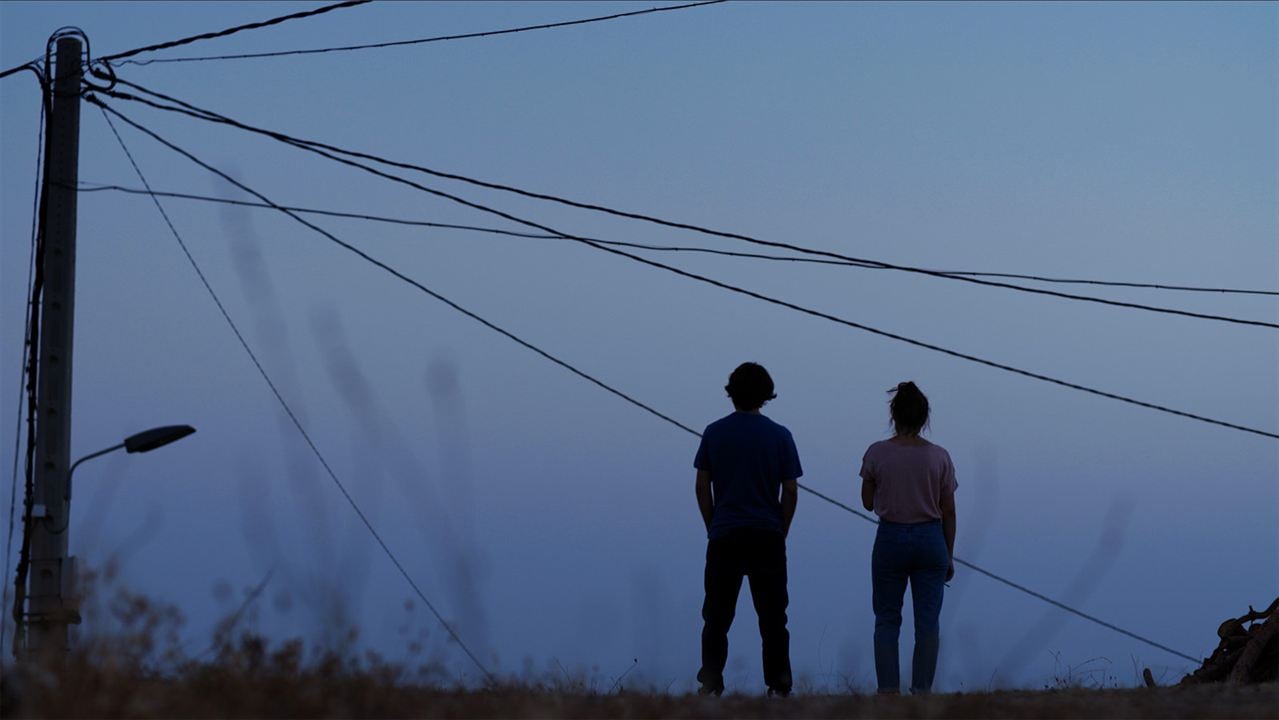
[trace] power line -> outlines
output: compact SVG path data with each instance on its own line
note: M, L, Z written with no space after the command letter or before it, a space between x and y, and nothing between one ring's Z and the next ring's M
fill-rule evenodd
M345 1L302 12L294 13L262 21L240 25L214 32L204 33L176 40L146 46L98 58L104 62L119 61L143 53L167 49L205 40L229 36L244 31L262 28L293 20L316 16L336 10L366 4L372 0L345 0Z
M118 64L132 64L141 66L162 63L178 63L245 59L320 54L397 47L456 40L496 36L579 25L663 12L680 10L721 3L726 0L705 0L679 5L659 7L567 21L525 26L496 30L437 36L397 41L307 49L201 56L192 56L143 60L127 60Z
M1049 283L1086 285L1187 292L1270 296L1279 297L1279 291L1200 286L1139 282L1109 281L1090 279L1067 278L1022 274L990 272L958 271L938 271L950 275L965 275L975 277L997 277L1026 280Z
M40 78L42 83L44 82L43 76L36 61L30 61L21 65L15 66L0 72L0 79L14 75L25 70L29 70L33 72Z
M733 257L797 263L854 267L865 269L885 269L875 264L801 256L775 255L692 246L664 245L607 240L591 237L592 241L602 244L656 251L697 253ZM346 212L291 206L285 206L290 210L301 213L346 218L401 225L460 230L537 239L572 240L562 236L506 230L497 228L406 219L362 213ZM1170 290L1279 296L1279 291L1249 290L1059 278L1034 275L977 271L935 270L939 274L1016 278L1043 282L1099 285ZM154 191L154 195L178 199L269 209L268 204L187 193ZM77 190L86 193L108 191L149 196L146 190L106 184L81 183Z
M575 240L588 246L715 287L808 315L960 359L1075 390L1172 415L1279 440L1279 434L1268 431L1193 413L1072 382L961 352L905 336L767 295L594 242L590 238L563 233L548 226L468 200L362 164L348 158L336 156L318 148L293 141L275 138L283 142L332 160L486 213L552 234ZM174 149L183 152L163 139L124 116L95 97L90 99L132 125Z
M1113 631L1186 660L1196 665L1200 663L1200 659L1151 640L1126 629L1079 610L1017 583L1007 578L993 573L955 555L952 560L957 563L1005 585L1050 604L1058 608Z
M369 532L405 580L443 626L452 638L491 683L496 678L471 650L424 593L364 513L333 469L265 369L219 298L157 197L152 196L153 201L196 274L253 364L292 423L326 472ZM149 188L149 184L106 111L105 106L98 105L105 119L143 185Z
M577 242L573 238L545 233L530 233L489 227L397 218L361 213L345 212L293 206L275 206L264 203L185 193L155 191L112 185L97 185L82 183L76 189L83 193L109 191L146 196L150 195L234 206L273 209L284 209L299 213L361 220L398 225L458 230L523 238L555 240ZM849 262L723 250L693 246L659 245L655 244L590 238L592 242L613 246L663 252L685 252L767 260L836 265L855 265ZM870 269L880 269L874 266L858 266Z
M110 191L143 196L155 196L245 207L287 210L303 214L363 220L389 224L442 229L451 229L535 239L569 240L563 237L542 233L530 233L497 228L397 218L376 215L272 204L178 192L152 191L115 185L83 183L76 189L82 193ZM618 241L595 240L598 242L654 250L684 250L695 251L704 250L717 253L725 252L693 247L670 247Z
M1056 291L903 265L810 248L791 243L765 240L737 233L732 233L584 203L446 172L301 138L253 126L196 106L125 80L118 80L121 84L175 104L171 106L119 91L107 91L108 96L139 102L154 108L186 115L209 122L223 124L298 146L306 146L446 179L454 180L481 187L549 201L582 209L587 209L673 228L688 230L711 236L742 241L761 246L790 250L804 254L841 260L891 270L949 279L969 283L1064 299L1234 324L1279 329L1279 323L1203 313Z
M701 437L701 433L585 372L546 351L463 308L409 277L283 207L273 206L277 210L365 260L519 344L644 411L696 437ZM1069 606L956 556L955 561L999 582L1078 616L1148 645L1196 663L1195 658ZM257 197L267 204L273 204L265 196L148 129L136 123L96 98L89 98L92 102L174 151L242 190ZM799 487L818 498L872 523L878 523L875 518L852 507L800 483Z

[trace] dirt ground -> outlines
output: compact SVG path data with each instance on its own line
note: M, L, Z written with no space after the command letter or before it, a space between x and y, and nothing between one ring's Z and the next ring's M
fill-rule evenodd
M65 690L29 687L19 704L11 693L6 699L4 717L136 717L140 718L281 717L560 718L1274 718L1279 719L1279 683L1234 688L1225 685L1118 690L1088 690L1080 689L889 697L869 695L797 695L784 699L729 694L721 698L634 693L596 694L565 693L543 688L509 687L484 690L440 690L351 681L343 678L289 682L277 677L257 682L240 678L231 687L215 678L189 679L182 682L151 680L103 685L88 684Z

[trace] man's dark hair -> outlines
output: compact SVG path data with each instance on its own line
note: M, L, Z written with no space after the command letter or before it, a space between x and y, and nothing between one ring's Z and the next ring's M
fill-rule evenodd
M913 381L898 383L897 388L887 391L894 396L890 402L891 414L896 433L900 435L916 435L928 424L930 409L929 401Z
M773 381L765 368L755 362L747 362L738 366L731 374L725 389L736 409L744 411L755 411L769 401L776 398Z

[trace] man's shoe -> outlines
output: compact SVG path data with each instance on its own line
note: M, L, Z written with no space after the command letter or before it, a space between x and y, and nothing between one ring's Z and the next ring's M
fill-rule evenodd
M712 673L702 669L697 672L697 679L700 684L698 694L704 696L708 695L721 696L724 690L724 683L722 673Z
M767 693L768 697L788 698L791 693L791 689L778 689L769 687Z

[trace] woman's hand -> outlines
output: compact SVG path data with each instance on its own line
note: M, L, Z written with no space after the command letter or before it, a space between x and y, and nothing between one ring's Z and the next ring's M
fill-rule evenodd
M955 568L954 563L952 558L949 563L947 572L945 582L950 582L953 578L955 574Z

